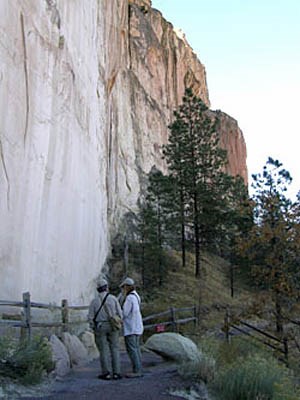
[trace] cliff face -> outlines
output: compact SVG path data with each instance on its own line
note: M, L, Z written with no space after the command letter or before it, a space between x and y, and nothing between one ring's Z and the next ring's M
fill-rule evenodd
M190 86L209 105L208 93L204 68L183 38L175 33L171 24L167 23L159 12L150 8L150 0L126 0L91 0L87 2L80 0L21 0L0 3L0 278L1 298L17 300L23 291L30 291L35 301L57 301L66 298L73 303L87 302L93 291L93 282L103 267L110 248L110 238L117 230L120 219L127 210L134 209L139 192L141 174L149 171L153 164L165 169L160 157L160 146L167 141L168 127L174 109L179 103L186 86ZM247 176L245 143L236 122L224 114L225 124L221 133L223 145L229 149L231 172Z
M238 125L237 121L228 115L221 112L220 115L220 144L223 148L227 150L228 163L227 168L227 172L233 176L240 175L243 179L246 185L248 183L248 174L246 162L247 155L246 148L246 144L244 139L243 134Z

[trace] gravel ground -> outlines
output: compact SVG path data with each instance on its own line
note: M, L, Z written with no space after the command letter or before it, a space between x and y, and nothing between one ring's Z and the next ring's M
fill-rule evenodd
M82 367L76 367L72 372L62 379L52 382L47 391L43 393L37 393L36 397L23 396L18 399L36 400L40 399L49 400L90 400L94 399L105 400L153 400L151 399L171 400L182 399L183 397L176 395L171 395L169 390L184 389L185 384L176 371L176 365L165 361L159 356L149 352L143 352L143 365L144 373L143 377L131 379L125 378L119 380L105 381L97 379L97 375L100 373L98 360ZM121 351L121 364L123 374L130 371L130 364L126 352Z

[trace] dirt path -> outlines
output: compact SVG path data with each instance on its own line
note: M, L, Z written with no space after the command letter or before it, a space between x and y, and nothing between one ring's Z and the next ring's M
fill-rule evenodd
M97 379L99 372L99 361L95 361L83 367L77 367L61 381L55 381L51 386L47 395L40 395L37 397L26 397L26 399L36 400L40 399L49 400L128 400L153 400L157 399L166 400L182 400L182 397L174 396L169 393L170 389L179 389L184 387L184 383L176 371L176 366L163 360L162 358L152 353L143 352L143 361L144 377L132 379L125 378L115 381L105 381ZM130 371L130 364L126 352L122 351L121 356L121 364L123 373Z

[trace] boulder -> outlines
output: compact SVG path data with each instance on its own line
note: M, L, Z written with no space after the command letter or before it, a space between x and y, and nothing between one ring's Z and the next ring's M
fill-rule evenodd
M62 340L66 347L70 358L71 364L71 366L76 365L83 365L87 363L89 361L88 356L88 352L84 345L77 336L71 334L65 331L62 335Z
M99 358L99 352L96 346L95 342L94 335L92 332L86 331L81 334L80 339L84 345L87 350L88 356L88 360L91 361L96 359Z
M185 362L197 362L201 358L201 354L198 349L195 343L191 340L177 333L168 332L166 333L161 333L152 335L145 343L145 348L154 352L160 355L165 358L173 360L180 363Z
M55 371L56 375L61 377L69 373L71 365L69 355L67 350L65 346L62 342L57 336L53 334L50 338L49 342L52 350L52 357L55 364Z

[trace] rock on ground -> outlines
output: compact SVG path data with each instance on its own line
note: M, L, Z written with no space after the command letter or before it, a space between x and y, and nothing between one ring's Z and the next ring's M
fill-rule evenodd
M99 358L99 352L96 346L95 342L94 335L92 332L86 331L80 336L80 339L84 345L87 350L88 356L88 360L91 361L92 361Z
M68 351L71 363L71 366L76 365L84 365L87 363L88 359L88 352L84 345L77 336L71 334L65 331L62 335L62 340L66 347Z
M168 332L166 333L161 333L152 335L145 343L145 348L150 350L168 359L171 359L175 361L180 363L185 362L194 362L198 361L201 356L199 351L195 343L191 340L177 333Z
M65 346L59 338L55 335L51 335L49 342L52 350L52 357L55 364L55 374L58 376L65 376L66 374L70 372L70 367L71 367L69 355L67 350Z

